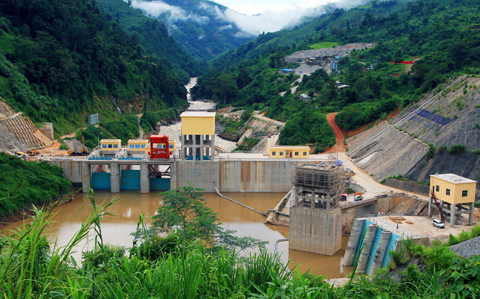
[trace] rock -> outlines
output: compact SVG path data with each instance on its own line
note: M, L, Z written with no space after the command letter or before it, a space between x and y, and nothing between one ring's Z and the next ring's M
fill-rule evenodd
M473 255L480 255L480 236L475 238L474 238L452 246L450 246L450 250L465 258L469 258Z

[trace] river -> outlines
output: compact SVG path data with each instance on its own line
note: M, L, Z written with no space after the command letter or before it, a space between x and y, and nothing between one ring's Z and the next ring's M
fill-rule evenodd
M107 216L102 219L101 224L104 242L128 247L132 245L133 238L130 234L135 230L140 214L155 215L155 211L162 203L162 198L157 193L141 194L137 191L123 191L116 195L106 191L96 191L95 196L98 205L105 199L110 199L115 196L122 198L109 209L117 216ZM236 230L238 236L248 236L269 242L265 247L273 253L275 241L289 236L289 228L263 224L265 217L252 211L235 204L213 193L205 193L204 197L208 206L217 214L222 227L232 230ZM48 230L48 238L51 242L56 241L59 246L65 245L80 226L81 220L89 214L91 208L86 205L90 202L82 195L76 198L71 202L60 206L55 209L56 214ZM346 273L342 273L340 261L343 256L348 238L342 238L342 249L333 257L312 254L288 249L288 242L279 243L279 251L284 262L291 258L290 269L299 263L302 273L312 267L311 272L334 278L344 277ZM261 211L267 211L274 206L285 195L281 193L225 193L224 195L236 200ZM81 243L74 254L75 259L81 260L81 251L90 250L94 247L93 232L86 242ZM10 224L2 229L6 233L10 230L22 227L22 221Z

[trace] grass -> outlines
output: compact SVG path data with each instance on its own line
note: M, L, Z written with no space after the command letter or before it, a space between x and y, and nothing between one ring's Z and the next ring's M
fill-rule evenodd
M339 45L339 43L337 42L319 42L321 43L316 43L309 46L311 48L316 50L326 48L332 48Z

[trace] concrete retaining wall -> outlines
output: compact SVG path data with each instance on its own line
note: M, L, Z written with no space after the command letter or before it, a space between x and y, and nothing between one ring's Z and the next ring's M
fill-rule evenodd
M63 170L63 174L65 178L75 184L82 184L82 161L64 160L59 161L57 160L53 160L55 161L47 162L52 165L56 165L62 168Z
M418 194L429 195L429 186L410 181L401 180L397 179L386 179L384 184L388 186L393 187L399 189L405 190L409 192L417 193Z

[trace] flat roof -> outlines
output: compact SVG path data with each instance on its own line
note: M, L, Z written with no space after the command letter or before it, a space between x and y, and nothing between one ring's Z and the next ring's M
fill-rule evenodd
M456 184L469 183L474 183L478 182L455 174L449 173L446 174L441 174L431 175L431 177L433 177L449 182Z
M120 141L121 143L121 139L103 139L99 142L108 141L112 141L113 143L113 141L117 142Z
M197 112L188 111L181 113L180 117L215 117L216 113L217 112L205 112L201 111Z
M138 142L143 141L147 141L147 142L150 140L146 139L129 139L128 142L134 141Z
M293 146L285 145L283 146L271 146L270 148L276 149L291 148L306 149L311 149L307 146Z

